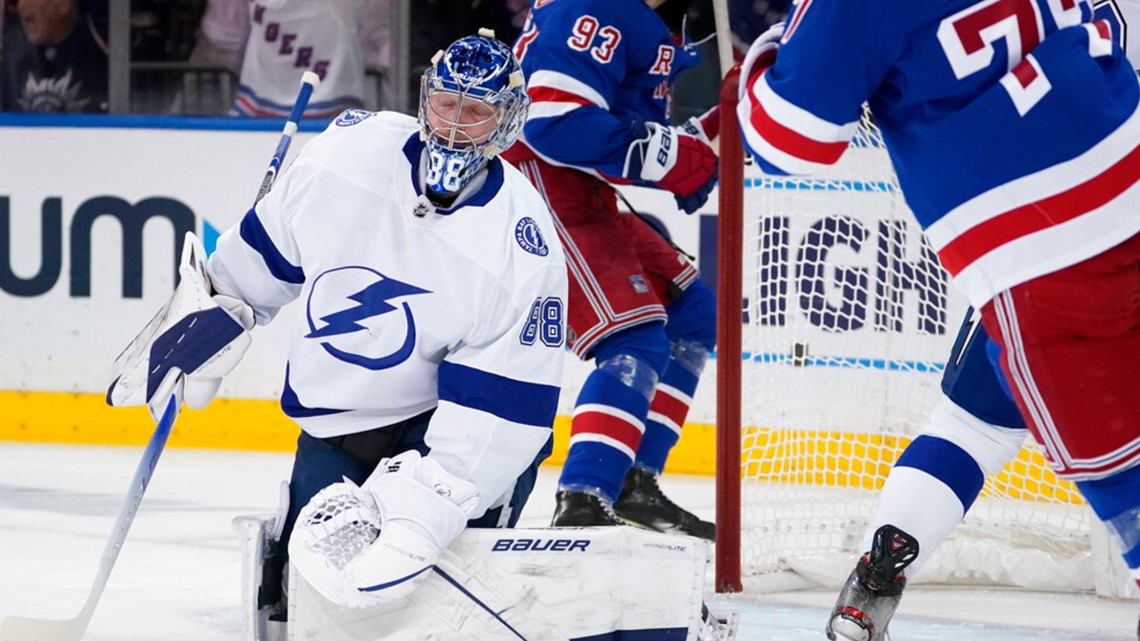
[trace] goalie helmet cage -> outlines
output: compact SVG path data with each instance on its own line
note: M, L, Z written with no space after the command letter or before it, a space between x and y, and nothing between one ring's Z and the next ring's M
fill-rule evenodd
M924 424L940 390L940 375L967 306L956 294L906 206L878 130L866 110L853 141L837 165L811 178L766 176L744 158L736 109L739 68L727 74L722 86L718 212L717 504L716 585L718 591L769 591L821 585L839 587L853 567L881 485L896 458ZM1093 590L1089 511L1073 487L1053 475L1031 438L1016 459L990 480L966 517L916 578L920 582L1002 585L1056 591Z

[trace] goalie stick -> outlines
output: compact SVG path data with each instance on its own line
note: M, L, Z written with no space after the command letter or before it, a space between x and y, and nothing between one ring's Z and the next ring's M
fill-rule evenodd
M99 570L83 607L77 615L69 619L42 619L14 616L7 617L0 624L0 641L81 641L108 581L112 570L138 509L181 407L177 395L172 395L146 447L127 492L125 502L106 543L99 565ZM255 206L270 190L283 163L306 106L320 80L317 74L307 71L302 76L301 87L254 202Z
M0 641L78 641L82 638L108 580L171 430L180 408L172 395L137 467L126 496L125 504L112 529L110 538L106 542L99 566L99 570L85 603L79 614L70 619L61 620L39 619L14 616L6 618L0 625Z
M304 111L312 94L320 82L320 78L315 72L307 71L302 74L300 91L285 125L279 142L255 199L255 205L268 193L284 161L293 137L297 130Z

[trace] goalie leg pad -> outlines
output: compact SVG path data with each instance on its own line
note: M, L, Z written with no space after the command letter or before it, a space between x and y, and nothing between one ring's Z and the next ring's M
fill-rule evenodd
M323 641L369 641L380 637L393 641L439 638L455 641L560 640L584 638L664 637L705 641L731 641L735 635L735 616L706 616L703 602L708 546L689 537L651 532L634 528L583 528L579 529L465 530L439 558L435 568L425 573L421 586L405 600L360 609L344 610L322 599L299 576L292 620L294 638L319 638Z
M282 598L282 567L284 563L279 545L284 517L288 507L288 484L283 482L281 490L281 501L276 514L259 514L238 516L232 521L232 526L239 539L242 552L242 581L243 641L286 641L284 602Z

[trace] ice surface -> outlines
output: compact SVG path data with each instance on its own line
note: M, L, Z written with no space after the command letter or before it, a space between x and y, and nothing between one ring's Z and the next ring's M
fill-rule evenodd
M274 510L280 481L288 475L292 461L289 455L175 449L165 452L85 638L91 641L235 641L241 636L239 554L229 523L235 515ZM10 614L64 618L76 615L86 597L109 530L122 505L123 498L142 448L40 445L0 442L0 618ZM1091 595L1066 595L994 590L937 589L916 586L908 590L892 628L894 641L1086 641L1134 640L1139 603L1104 600ZM835 594L830 591L803 591L761 595L709 597L713 609L736 610L742 614L741 641L818 641ZM667 476L661 480L667 495L706 518L714 516L713 485L708 478ZM524 526L545 526L552 511L557 469L545 467L521 521Z

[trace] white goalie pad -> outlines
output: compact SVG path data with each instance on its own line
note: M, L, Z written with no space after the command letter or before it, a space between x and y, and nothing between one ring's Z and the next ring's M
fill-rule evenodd
M289 636L294 639L320 638L324 641L421 640L427 638L450 641L541 640L573 640L625 633L653 634L655 638L695 641L729 641L735 637L734 619L717 624L702 620L704 581L709 547L703 541L683 536L658 533L631 527L528 529L470 529L463 532L443 554L413 595L391 603L367 608L343 608L325 599L295 571L290 574Z
M277 604L263 605L261 597L264 591L266 562L272 554L277 553L277 543L281 538L283 521L289 504L289 486L287 482L281 482L279 510L274 514L241 515L233 519L232 527L239 540L242 556L241 573L243 624L241 641L287 641L288 629L284 621L279 622L270 619L277 608Z

